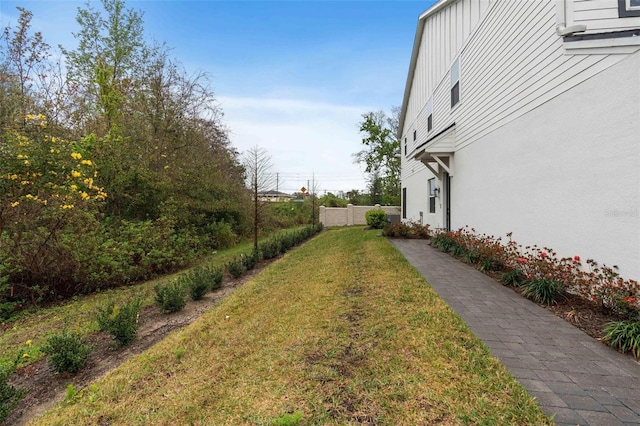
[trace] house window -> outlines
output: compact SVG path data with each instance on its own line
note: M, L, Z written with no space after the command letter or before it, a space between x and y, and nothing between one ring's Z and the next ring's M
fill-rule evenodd
M455 106L459 102L460 98L459 77L460 73L459 68L459 59L457 59L452 66L450 71L451 79L451 107Z
M407 141L405 136L404 141L404 153L406 157L407 154Z
M402 218L405 219L406 219L407 216L406 213L407 198L406 193L406 188L403 188L402 191Z
M618 0L618 5L619 17L631 17L640 16L640 0Z
M429 213L435 213L436 202L435 185L435 178L433 178L428 180L429 196Z
M415 143L416 139L417 134L415 129L413 132L413 140Z
M427 118L427 130L428 132L432 130L432 101L430 98L427 102L426 108L428 117Z

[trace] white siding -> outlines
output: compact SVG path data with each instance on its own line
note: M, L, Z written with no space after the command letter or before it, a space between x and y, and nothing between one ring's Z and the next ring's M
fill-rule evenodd
M406 110L402 135L407 137L408 142L412 142L412 134L414 129L418 130L417 144L421 143L427 140L425 107L427 101L432 95L442 82L443 76L448 74L449 67L461 50L465 42L477 26L490 4L489 0L459 0L441 11L425 18L422 36L419 42L419 49L411 83L411 90ZM434 110L434 133L448 125L440 120L436 122ZM434 108L436 104L434 99Z
M565 55L562 38L555 34L555 2L538 0L525 2L501 1L495 4L490 13L465 46L461 55L461 107L454 112L454 120L459 123L457 149L461 149L500 127L530 111L623 59L625 55Z
M574 54L555 30L559 20L555 0L495 0L491 1L460 0L424 18L424 27L415 62L415 71L405 103L403 133L407 135L409 152L455 121L457 136L452 184L452 227L473 226L481 232L497 235L512 231L520 243L549 245L563 256L582 255L611 265L620 264L622 276L640 279L640 192L640 78L640 46L613 47L607 46ZM617 0L560 0L565 2L566 26L585 22L589 33L640 28L640 18L617 18ZM402 187L407 189L407 218L416 221L422 210L425 223L441 228L443 220L441 200L437 200L436 215L428 214L428 180L434 175L418 161L402 156ZM460 57L460 103L451 109L449 68L456 57ZM433 130L428 134L425 104L432 98ZM413 143L412 133L415 128L418 134L417 142Z

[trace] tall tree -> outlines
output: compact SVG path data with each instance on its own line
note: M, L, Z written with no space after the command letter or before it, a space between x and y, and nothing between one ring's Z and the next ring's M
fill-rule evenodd
M265 149L255 146L247 151L244 156L244 164L247 182L251 194L253 205L252 213L253 227L254 250L258 250L258 241L259 229L265 215L265 208L266 202L260 201L260 194L265 191L272 190L275 183L275 175L272 171L271 157Z
M380 192L382 196L381 203L398 205L400 201L400 142L396 137L400 108L393 107L389 116L383 111L369 112L362 115L363 120L359 123L364 149L354 154L354 160L366 166L365 171L371 175L370 180L377 181L376 186L381 185Z
M135 79L136 72L140 70L140 63L145 47L143 36L143 28L142 13L126 8L124 0L101 0L103 11L97 10L88 2L84 8L78 8L77 21L81 28L79 32L73 34L78 41L78 48L72 51L62 50L67 58L68 76L80 93L79 102L81 108L77 110L79 124L86 126L97 113L105 122L99 136L112 130L122 109L122 105L132 88L131 84Z

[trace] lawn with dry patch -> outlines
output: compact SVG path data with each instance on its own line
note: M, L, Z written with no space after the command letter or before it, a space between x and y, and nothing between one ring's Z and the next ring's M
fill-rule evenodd
M138 424L269 425L289 413L301 413L299 424L368 424L391 425L447 424L551 424L522 387L506 371L391 244L374 231L348 228L327 231L270 265L187 328L173 334L143 354L134 357L69 400L59 405L31 424Z

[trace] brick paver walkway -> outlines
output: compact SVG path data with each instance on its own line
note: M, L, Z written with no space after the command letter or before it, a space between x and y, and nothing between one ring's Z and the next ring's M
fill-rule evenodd
M393 240L392 242L435 290L467 324L473 332L507 368L538 402L544 413L554 416L554 421L559 425L640 425L640 364L602 344L563 320L471 267L433 248L424 240Z

